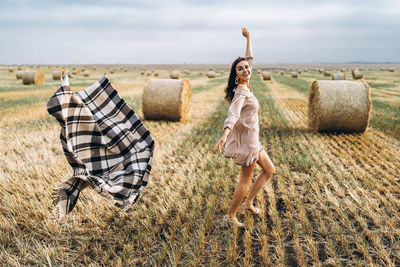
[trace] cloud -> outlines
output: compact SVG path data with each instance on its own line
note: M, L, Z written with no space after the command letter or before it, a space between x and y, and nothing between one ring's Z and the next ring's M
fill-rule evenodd
M1 1L0 34L7 37L0 45L0 49L7 52L1 55L0 63L184 63L226 63L244 52L244 40L240 33L240 27L244 25L250 29L257 63L271 63L280 62L291 63L328 61L375 60L387 60L400 61L397 45L400 40L400 4L396 1L387 0L379 1L314 1L180 1L176 0L166 1L108 1L98 0L95 5L92 1L7 1ZM62 57L59 51L68 51Z

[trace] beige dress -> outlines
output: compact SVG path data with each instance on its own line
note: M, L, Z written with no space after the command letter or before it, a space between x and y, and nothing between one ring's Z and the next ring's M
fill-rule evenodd
M248 166L258 160L259 154L262 151L263 147L259 141L259 128L258 113L259 105L258 101L251 90L247 88L236 88L234 91L235 93L228 111L228 117L224 123L223 129L227 128L232 129L227 139L224 152L225 157L230 158L234 158L236 164L243 166Z

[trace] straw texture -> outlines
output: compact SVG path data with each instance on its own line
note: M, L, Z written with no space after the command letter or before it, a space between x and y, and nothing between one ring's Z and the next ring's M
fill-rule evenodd
M148 83L145 89L142 100L142 108L145 119L150 120L160 120L181 121L185 121L189 119L192 99L192 89L190 81L187 79L180 80L170 79L151 79Z
M363 81L340 81L318 80L312 83L310 91L308 106L308 120L309 127L315 131L328 132L364 132L368 126L371 106L370 93L370 89L367 83Z

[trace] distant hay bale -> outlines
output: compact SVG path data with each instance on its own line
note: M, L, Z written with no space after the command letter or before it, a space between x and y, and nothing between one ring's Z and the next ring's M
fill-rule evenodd
M345 73L347 71L345 70L347 69L343 68L342 67L341 72Z
M338 73L334 73L332 76L332 80L346 80L346 76L344 72L340 72Z
M207 77L210 78L215 78L216 76L216 75L215 71L208 71L207 73Z
M302 73L302 70L298 69L297 71L299 74Z
M152 76L152 72L150 71L146 71L146 76Z
M295 71L291 73L291 77L293 78L297 78L298 77L298 73Z
M332 75L330 72L326 71L324 71L324 76L329 77Z
M262 72L261 68L260 70L259 68L257 71L258 74L261 74Z
M160 72L159 71L155 71L154 74L154 76L158 77L159 75L160 77Z
M15 70L11 68L9 70L10 73L15 72Z
M90 77L90 72L88 71L84 71L83 76L86 77Z
M361 79L363 78L363 74L360 70L356 69L353 69L352 71L352 75L353 79Z
M178 71L172 71L170 74L170 78L173 79L180 79L180 72Z
M24 68L22 66L18 66L17 69L18 70L22 70Z
M280 75L284 75L284 71L280 71Z
M64 72L64 70L54 70L52 74L52 79L55 80L61 80L62 75Z
M186 75L190 75L191 73L192 72L188 70L184 70L184 72Z
M270 80L272 79L272 75L271 72L267 71L263 71L262 74L263 80Z
M323 67L322 69L321 67L318 71L321 73L325 72L324 71Z
M305 67L304 72L308 72L308 68L306 68Z
M394 68L388 68L387 70L390 72L394 72L395 71Z
M40 85L45 83L45 76L43 72L41 71L25 71L22 78L23 84L27 85L31 84Z
M192 99L192 89L190 81L187 79L178 80L174 79L151 79L148 83L143 94L142 101L142 108L145 119L150 120L162 120L181 121L185 121L189 118Z
M141 75L144 75L145 73L145 71L141 71Z
M347 132L364 132L368 125L371 106L370 91L368 84L363 81L340 81L318 80L312 83L310 91L308 106L308 126L315 131L330 132L328 131Z
M17 81L18 79L22 79L23 77L23 75L26 70L18 70L16 73L16 77Z

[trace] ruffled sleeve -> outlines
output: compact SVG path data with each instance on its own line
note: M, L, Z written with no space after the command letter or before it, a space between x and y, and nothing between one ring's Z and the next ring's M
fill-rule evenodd
M239 94L233 98L230 106L228 112L228 116L224 123L223 130L226 130L224 129L228 128L231 130L232 130L234 126L239 119L240 117L240 113L244 103L246 96L241 94Z
M251 67L253 66L254 58L255 57L249 56L244 58L248 61L248 62Z

